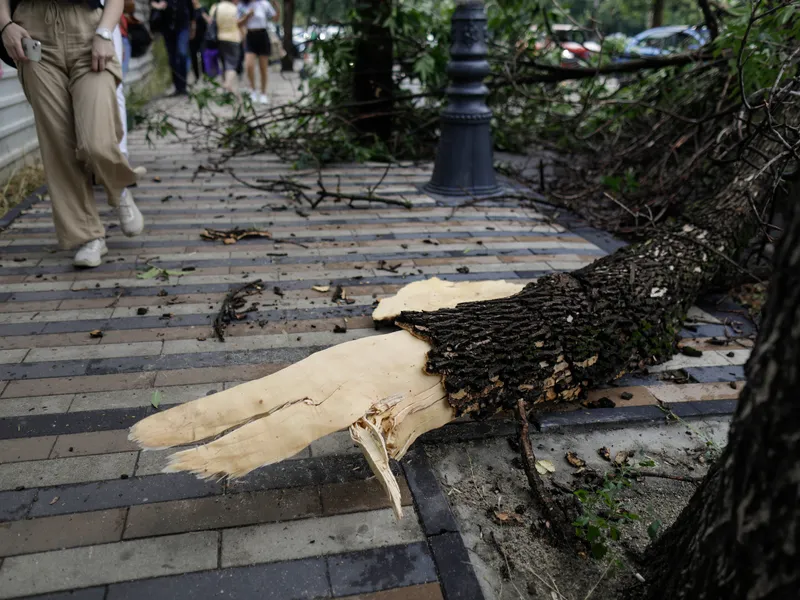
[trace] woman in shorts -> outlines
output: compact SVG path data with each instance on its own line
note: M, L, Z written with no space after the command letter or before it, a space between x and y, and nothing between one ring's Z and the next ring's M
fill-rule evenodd
M268 105L269 101L266 93L268 81L268 71L271 43L267 29L269 20L276 21L278 17L277 11L269 0L242 0L239 5L239 15L246 27L245 56L245 68L251 89L251 97L253 101ZM256 61L258 59L260 79L260 94L256 91L255 72Z

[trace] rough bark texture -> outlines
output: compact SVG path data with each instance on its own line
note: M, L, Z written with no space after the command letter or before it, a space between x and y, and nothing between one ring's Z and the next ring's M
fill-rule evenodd
M391 13L391 0L358 0L356 7L358 14L355 30L355 61L353 73L353 90L355 103L365 103L354 109L355 125L363 134L373 135L382 140L388 140L391 134L392 126L391 114L393 82L392 78L393 56L392 36L389 30L382 25Z
M689 307L714 278L724 260L723 256L738 247L749 222L750 206L742 189L747 171L716 198L688 211L686 223L665 227L648 240L622 249L578 271L545 277L512 297L469 304L430 313L404 311L395 322L432 345L427 364L427 372L442 374L450 403L460 414L473 413L481 418L502 409L514 409L520 397L530 404L552 401L572 401L582 398L588 389L616 379L626 372L671 356L677 332Z
M776 271L770 286L765 316L752 357L747 366L748 383L741 395L730 433L729 442L721 458L672 527L648 550L649 586L646 597L650 600L668 598L676 600L747 599L752 600L797 598L800 584L800 409L797 394L800 383L800 210L795 210L794 221L784 236L776 260Z
M659 27L663 25L664 12L665 4L665 0L653 0L651 13L650 28Z

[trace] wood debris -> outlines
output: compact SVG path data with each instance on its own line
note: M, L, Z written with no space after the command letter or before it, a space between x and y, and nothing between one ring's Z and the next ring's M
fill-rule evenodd
M226 245L235 244L242 239L251 238L265 238L272 239L272 235L267 231L255 229L244 229L239 227L227 230L207 228L200 234L200 237L207 240L221 240Z
M261 278L252 282L247 283L229 292L224 299L221 307L214 320L213 326L214 334L221 343L225 341L225 331L228 325L234 321L239 321L245 318L245 314L240 310L247 304L245 298L254 293L260 293L264 288ZM255 304L245 311L246 312L252 312L255 308Z

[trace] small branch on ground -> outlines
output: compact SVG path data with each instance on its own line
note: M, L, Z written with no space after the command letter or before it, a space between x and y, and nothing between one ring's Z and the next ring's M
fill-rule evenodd
M252 282L248 282L229 292L226 296L219 311L214 320L213 326L214 334L221 343L225 341L225 332L228 325L232 322L242 320L246 312L237 312L237 310L243 308L246 303L245 297L254 293L260 293L264 288L262 280L259 279Z
M557 546L567 548L571 530L568 519L561 509L556 504L535 467L536 460L529 437L529 424L524 401L520 399L517 405L517 413L520 423L519 437L520 451L523 466L531 491L535 506L544 521L544 526L552 543Z
M636 477L646 477L661 478L690 483L695 484L699 484L703 479L702 477L682 476L669 474L661 472L644 471L640 470L636 472Z

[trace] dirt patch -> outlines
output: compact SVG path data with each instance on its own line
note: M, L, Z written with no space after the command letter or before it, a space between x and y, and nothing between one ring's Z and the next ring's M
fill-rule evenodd
M661 531L672 523L695 490L695 484L662 478L646 477L634 480L631 486L617 493L616 499L628 512L638 516L638 520L619 525L620 539L608 545L608 554L602 559L557 550L548 544L536 524L538 519L532 510L526 478L520 466L517 453L507 439L493 439L445 446L429 446L427 450L455 513L485 596L489 600L541 598L551 600L618 599L625 588L636 585L636 557L649 543L648 526L656 520L661 522ZM566 433L534 434L531 439L538 459L552 462L556 472L545 476L549 483L572 489L592 488L564 456L571 450L587 463L587 469L602 474L613 471L612 466L597 453L598 448L608 447L612 461L619 450L633 452L627 463L641 470L690 477L702 477L708 468L709 440L712 452L724 444L727 434L727 423L724 419L698 423L646 427ZM584 509L570 494L553 486L554 493ZM639 467L640 462L655 466Z

